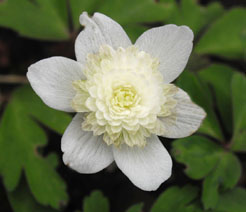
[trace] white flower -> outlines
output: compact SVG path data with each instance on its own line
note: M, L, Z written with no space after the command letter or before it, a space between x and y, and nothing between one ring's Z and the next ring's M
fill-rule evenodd
M183 70L187 62L192 49L193 33L187 26L168 25L151 29L142 34L133 46L122 27L104 14L96 13L91 18L84 12L80 17L80 22L86 28L76 37L75 50L77 61L61 57L53 57L42 60L30 66L27 75L32 87L35 91L48 106L59 110L77 113L63 135L61 147L64 153L63 157L64 163L80 173L94 173L100 171L115 161L117 165L128 178L138 187L144 190L155 190L171 175L172 161L167 151L159 140L157 135L169 138L179 138L191 135L197 130L205 116L205 112L198 106L192 103L186 92L169 83L176 79Z

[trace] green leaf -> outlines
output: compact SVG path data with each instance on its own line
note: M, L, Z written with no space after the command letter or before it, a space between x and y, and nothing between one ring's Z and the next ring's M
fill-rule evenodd
M235 151L246 151L246 97L245 93L246 89L246 79L245 75L244 75L237 73L233 76L231 87L232 85L232 95L233 115L233 121L234 129L232 141L231 145L231 149Z
M47 207L44 207L38 204L28 189L27 185L23 182L15 189L17 190L10 192L8 192L8 198L14 212L54 212L57 211Z
M45 205L49 205L55 208L58 208L60 204L67 201L66 187L65 184L55 170L55 166L57 163L56 155L52 155L45 158L39 153L39 148L45 146L47 142L47 139L44 131L38 124L35 119L56 131L62 133L71 120L70 116L62 112L56 111L47 107L36 95L29 86L24 86L15 91L10 102L5 109L0 125L0 172L3 177L4 184L9 191L13 191L17 186L20 180L21 172L23 169L31 191L38 202Z
M235 188L230 191L228 191L220 196L219 201L217 205L216 209L225 212L245 212L246 210L246 190L241 188Z
M195 52L202 54L209 54L218 55L222 57L233 58L245 58L246 42L246 9L242 8L234 8L225 14L212 24L205 34L200 40L195 48Z
M99 191L96 191L92 192L90 196L89 196L84 199L83 208L83 212L99 212L97 211L104 212L109 212L109 203L107 198Z
M69 35L67 19L67 15L66 0L6 0L0 2L0 26L10 28L20 33L21 35L29 37L38 39L53 40L61 40L68 39Z
M191 205L187 206L183 212L204 212L204 211L201 207L201 206L197 201L196 203ZM213 211L208 211L211 212Z
M187 138L179 139L173 142L173 147L172 151L173 155L177 161L182 163L186 165L185 173L192 179L201 179L206 178L203 182L202 202L203 202L205 209L215 208L218 201L219 195L219 188L222 187L225 189L230 189L234 187L237 183L241 175L241 166L239 161L235 155L229 152L225 152L222 148L207 138L199 136L192 136Z
M172 143L173 148L172 150L172 154L178 162L182 163L186 165L185 173L191 178L194 179L202 179L212 171L216 165L218 157L217 153L221 151L220 147L216 144L208 139L204 137L198 136L193 136L189 137L176 140Z
M185 1L180 1L180 4L175 7L175 9L171 15L168 19L168 23L172 23L178 25L186 25L190 27L193 30L194 34L198 34L203 27L204 27L216 19L223 14L223 7L218 3L214 3L210 4L206 7L203 7L198 4L196 0L187 0Z
M199 72L199 74L200 78L208 83L209 87L212 87L211 92L215 95L215 99L217 107L220 113L220 116L226 129L228 133L232 134L232 113L231 92L231 80L235 70L234 69L224 65L220 64L214 64L204 69Z
M206 111L207 115L198 131L212 136L218 139L219 140L223 140L223 135L221 131L219 123L216 115L214 111L214 104L212 96L210 92L210 90L206 83L200 79L194 74L187 71L184 71L178 79L177 83L178 87L179 87L186 91L194 102L199 105Z
M219 186L222 185L224 189L230 189L234 187L237 183L241 175L241 166L236 156L235 157L232 153L222 152L219 155L219 159L215 168L205 179L203 182L202 202L203 202L205 209L213 208L217 205L219 198Z
M139 203L137 204L136 204L130 207L126 212L142 212L143 204L144 203Z
M174 8L174 4L169 2L165 3L158 3L153 0L123 0L125 1L119 0L104 0L104 4L102 4L102 6L97 9L97 11L105 14L112 18L119 23L123 25L127 24L140 23L149 23L153 22L162 21L166 19L172 12Z
M197 188L194 187L189 185L187 185L182 188L181 188L175 186L175 187L168 188L166 191L161 194L154 204L151 210L151 212L168 212L172 211L179 212L183 212L187 209L186 208L191 202L193 200L197 197L198 192Z

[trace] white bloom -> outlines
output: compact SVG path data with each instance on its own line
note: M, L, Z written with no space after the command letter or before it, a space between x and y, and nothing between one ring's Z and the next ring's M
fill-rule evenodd
M187 26L168 25L151 29L142 34L133 46L121 26L108 17L96 12L92 18L88 17L87 13L83 13L80 17L80 22L85 28L78 36L75 43L76 61L61 57L54 57L42 60L30 66L27 75L32 87L47 105L58 110L77 113L62 137L63 162L80 173L94 173L100 171L115 161L118 166L136 186L144 190L155 190L171 175L172 161L167 151L159 140L157 135L172 138L179 138L191 135L197 130L206 114L199 106L192 103L186 92L169 83L176 79L183 70L187 62L192 49L193 33Z

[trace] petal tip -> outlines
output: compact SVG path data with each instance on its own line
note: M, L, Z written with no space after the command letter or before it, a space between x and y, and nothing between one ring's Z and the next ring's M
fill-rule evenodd
M79 21L82 26L85 26L89 19L89 16L87 12L85 11L83 12L82 13L79 18Z
M183 25L179 27L182 28L187 34L191 41L193 41L194 37L194 34L192 30L189 26Z

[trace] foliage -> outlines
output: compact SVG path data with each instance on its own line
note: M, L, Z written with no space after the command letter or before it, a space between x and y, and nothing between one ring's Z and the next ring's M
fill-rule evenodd
M152 207L151 212L160 212L175 211L179 212L188 211L194 211L193 207L190 203L197 197L198 192L197 188L193 187L189 185L187 185L182 188L175 187L171 187L161 194L161 196L157 199L155 203Z
M141 212L142 210L143 204L141 203L137 203L139 204L136 204L130 207L126 212Z
M16 212L25 212L29 211L42 212L54 212L56 211L52 209L47 207L44 207L37 203L36 201L30 192L27 186L23 180L14 191L10 192L8 192L8 198L12 206L13 211Z
M232 98L233 118L233 122L234 126L232 142L231 141L231 146L232 150L245 152L246 150L246 144L245 140L246 134L246 97L243 91L246 89L246 79L244 75L238 73L233 76L231 88L232 90Z
M234 58L245 58L246 38L246 10L242 8L235 8L225 14L212 24L209 29L205 34L200 40L198 44L196 49L195 49L197 53L202 54L213 54L218 55L223 57Z
M175 83L189 94L194 102L201 106L206 111L207 115L196 135L172 141L170 151L173 157L174 167L178 167L178 175L174 170L173 177L162 187L156 192L147 194L138 190L132 190L134 194L128 191L128 180L123 187L118 186L126 181L120 178L114 181L105 193L104 180L98 179L99 174L94 176L95 180L103 191L91 191L99 188L95 185L86 187L81 190L73 188L70 179L83 180L80 175L62 167L61 155L57 156L60 152L60 143L53 140L55 136L59 141L62 134L71 120L69 115L49 108L39 99L29 86L20 86L14 89L9 85L8 89L12 91L9 98L8 92L1 90L6 99L0 97L0 180L5 188L0 188L1 192L5 193L13 212L50 212L61 211L108 212L116 207L118 211L135 212L167 212L172 211L179 212L241 212L246 211L246 200L245 180L246 130L246 79L245 75L246 65L246 11L245 7L224 8L222 0L206 5L201 5L197 0L158 0L32 0L2 0L0 4L0 26L16 32L21 36L31 39L35 39L46 46L46 41L52 41L57 46L73 40L80 30L79 17L82 11L87 11L91 15L95 12L101 12L111 17L121 24L134 42L140 34L151 27L166 24L188 25L195 33L194 49L186 69ZM7 69L7 74L19 74L19 67L25 67L28 62L19 64L13 64ZM84 204L81 210L81 205L71 206L74 197ZM182 170L178 164L182 164L186 167ZM0 52L3 45L0 37ZM115 207L115 202L123 204ZM114 194L124 193L119 197ZM124 189L117 192L117 188ZM109 199L102 194L106 193Z
M245 115L242 109L245 105L244 95L240 92L245 86L245 77L234 70L223 65L215 64L195 74L193 73L187 73L182 75L178 82L180 86L189 93L194 101L204 107L208 115L199 131L205 135L201 136L195 135L187 138L179 139L173 142L173 154L176 160L186 165L185 173L192 179L203 179L202 200L205 209L216 208L220 197L220 191L232 189L239 181L241 174L241 164L234 151L244 151L243 146L244 144L242 136L245 131ZM205 91L206 95L201 95L201 86ZM227 139L229 134L232 140ZM200 88L194 89L199 84ZM187 80L188 77L193 80ZM224 131L224 135L220 134Z
M23 87L14 92L12 99L6 108L0 124L0 171L3 178L3 182L9 192L15 190L19 183L22 171L23 170L30 188L36 200L42 204L58 208L60 204L67 201L66 187L65 184L58 174L55 169L57 165L57 156L53 153L45 157L44 158L38 149L47 143L47 139L44 132L37 122L38 121L56 131L62 133L71 119L68 115L51 109L45 106L29 87Z
M173 23L177 25L186 25L190 27L193 30L194 34L197 34L205 27L222 15L224 11L222 6L218 3L216 2L211 4L206 7L200 6L197 2L196 0L188 0L184 1L181 1L179 6L178 4L168 19L168 22Z
M104 212L108 212L109 210L109 203L108 201L103 195L100 191L94 191L90 196L85 198L84 200L83 209L84 212L95 212L99 211Z
M22 35L39 39L45 39L60 40L69 38L68 24L66 10L66 0L37 0L33 1L23 0L12 0L8 1L4 1L0 3L0 26L8 27L17 31Z

